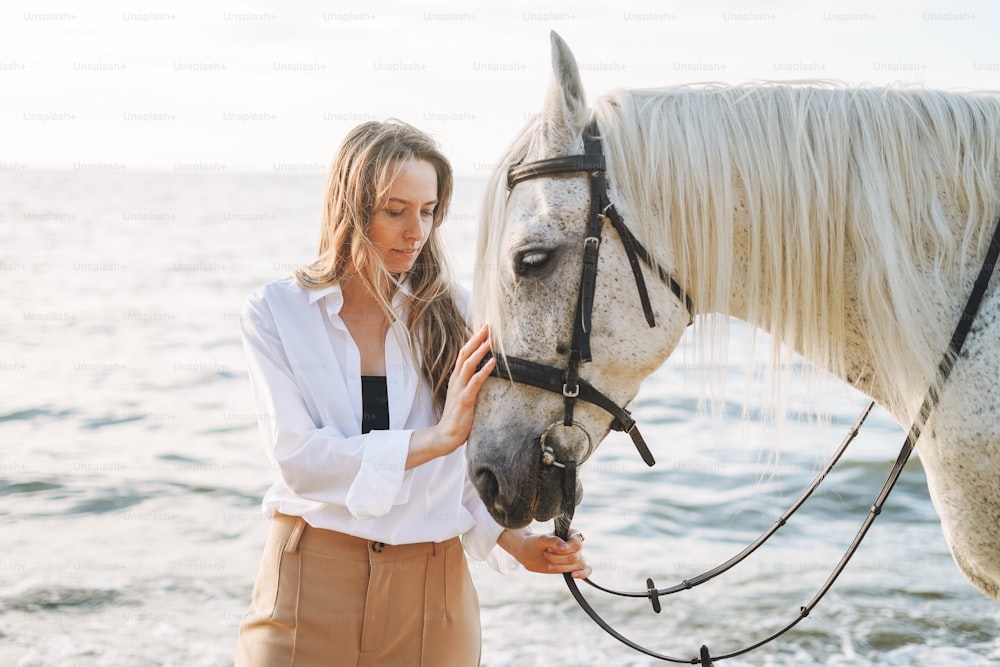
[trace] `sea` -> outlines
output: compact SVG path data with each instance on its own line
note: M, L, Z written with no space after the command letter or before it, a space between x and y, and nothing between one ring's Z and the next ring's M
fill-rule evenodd
M239 622L245 611L267 530L259 502L273 475L257 433L238 330L240 306L250 291L312 259L317 249L324 176L313 174L111 170L0 172L0 667L206 667L232 664ZM774 523L816 475L866 404L866 398L809 370L786 381L783 420L769 418L767 381L750 366L751 331L733 321L727 355L706 375L692 337L643 385L632 409L658 461L647 469L624 436L611 434L581 472L585 495L573 524L586 534L585 552L600 585L642 591L650 577L659 588L687 579L730 558ZM854 667L871 665L1000 666L1000 606L969 585L952 562L917 457L913 458L858 552L823 600L789 632L769 645L716 664ZM903 442L904 429L876 407L839 466L790 521L747 561L701 587L662 599L660 614L644 599L615 598L582 586L593 606L621 633L652 650L692 660L704 644L716 656L756 642L794 619L824 582L866 516ZM662 663L613 639L583 613L558 576L518 572L503 575L474 560L471 565L482 606L484 667L635 667ZM459 178L453 211L444 229L459 282L473 284L474 242L484 179ZM712 376L725 387L722 397L711 397Z

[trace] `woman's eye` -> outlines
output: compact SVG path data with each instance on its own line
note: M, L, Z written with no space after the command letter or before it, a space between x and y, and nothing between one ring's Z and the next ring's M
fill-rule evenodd
M403 210L396 210L386 209L386 213L391 217L397 217L401 216L404 212Z
M426 210L421 212L422 216L428 218L433 218L434 214L434 210Z

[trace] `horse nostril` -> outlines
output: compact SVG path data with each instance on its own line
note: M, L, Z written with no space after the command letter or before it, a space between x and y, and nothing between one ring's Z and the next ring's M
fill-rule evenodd
M493 471L488 468L482 467L477 470L474 476L475 485L482 499L487 506L492 506L495 502L499 494L499 482Z

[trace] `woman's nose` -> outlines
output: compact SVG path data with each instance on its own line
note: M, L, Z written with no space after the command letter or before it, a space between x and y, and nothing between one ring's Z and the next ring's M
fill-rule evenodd
M407 217L404 233L406 237L418 240L422 240L424 236L424 230L422 217L419 211L414 214Z

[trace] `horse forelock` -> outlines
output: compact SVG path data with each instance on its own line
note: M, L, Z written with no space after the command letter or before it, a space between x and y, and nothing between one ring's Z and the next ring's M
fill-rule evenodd
M490 325L491 335L497 352L502 354L503 331L508 313L504 306L514 298L501 274L507 262L505 240L508 194L506 186L506 176L510 167L525 161L533 146L537 144L541 118L537 116L527 122L505 153L490 176L480 214L476 253L476 264L474 286L474 315L476 326L484 323Z

